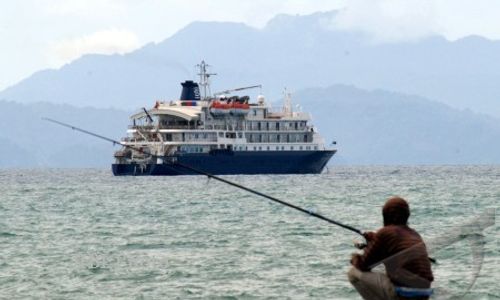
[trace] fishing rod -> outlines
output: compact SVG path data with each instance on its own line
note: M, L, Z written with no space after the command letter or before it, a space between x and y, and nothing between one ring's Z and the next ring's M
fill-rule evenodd
M246 191L291 208L325 221L356 233L364 237L363 233L361 230L326 217L310 210L305 209L285 201L279 199L239 184L212 174L181 163L177 161L173 161L171 157L164 155L157 155L147 152L140 148L125 144L113 139L91 132L63 122L48 118L42 118L43 120L51 122L95 137L113 143L113 145L119 144L125 147L155 158L160 158L169 164L178 166L190 171L227 184Z
M198 174L206 176L213 179L227 184L265 198L272 201L289 207L332 224L336 225L345 229L356 233L366 238L362 231L349 225L333 220L322 215L287 202L247 187L209 173L175 161L171 161L172 157L164 155L157 155L147 152L142 149L122 143L116 140L97 134L77 127L72 125L48 118L42 118L43 120L51 122L95 137L101 139L111 142L114 145L119 144L125 147L139 152L143 154L148 155L154 158L159 158L166 159L167 164L176 165ZM364 249L367 245L366 243L355 243L355 247L359 249ZM429 256L429 260L433 263L438 263L435 259Z

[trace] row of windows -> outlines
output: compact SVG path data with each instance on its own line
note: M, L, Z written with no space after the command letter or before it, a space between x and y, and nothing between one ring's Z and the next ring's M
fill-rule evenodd
M242 146L236 145L233 150L238 150L242 151L249 150L259 151L266 150L310 150L312 149L317 150L319 146L262 146ZM204 148L200 146L188 145L186 146L177 146L177 150L189 153L203 153ZM221 148L225 148L225 146L220 144Z
M225 137L228 138L236 138L236 134L238 137L238 138L242 138L243 137L243 133L241 132L236 132L238 133L232 132L226 132ZM224 137L224 132L220 132L218 133L219 137Z
M198 140L202 139L207 140L215 140L216 136L228 138L243 138L243 132L218 132L218 134L214 133L181 133L167 133L163 135L164 140L169 141L173 141ZM249 143L250 142L307 142L313 137L309 134L266 134L246 133L245 135Z
M318 146L296 146L298 147L293 146L287 147L289 146L251 146L253 147L245 146L235 146L235 150L244 151L250 150L257 151L266 151L275 150L279 151L290 150L312 150L310 149L318 150Z
M306 126L306 121L301 121L297 122L247 122L247 129L256 130L271 130L296 129L294 130L304 129Z
M177 148L179 152L180 151L188 153L203 153L203 147L195 146L191 146L191 145L189 146L180 146Z
M250 150L257 151L269 151L274 150L278 151L291 150L318 150L318 146L245 146L235 145L233 149L236 151L246 151ZM186 146L178 146L177 150L188 153L204 153L204 148L200 146L188 145ZM225 149L225 145L220 145L220 149Z

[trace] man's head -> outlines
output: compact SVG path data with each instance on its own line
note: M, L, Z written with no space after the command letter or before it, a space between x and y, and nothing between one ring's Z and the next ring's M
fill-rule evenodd
M388 199L385 204L382 211L383 215L384 222L384 226L393 225L406 225L408 219L410 215L410 211L408 203L402 197L395 196Z

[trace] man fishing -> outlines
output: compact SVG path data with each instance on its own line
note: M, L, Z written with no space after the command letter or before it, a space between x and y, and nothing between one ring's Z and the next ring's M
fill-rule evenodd
M432 293L431 284L433 276L425 244L419 234L407 225L410 214L409 204L402 197L391 197L386 202L382 210L384 226L376 232L368 232L364 233L367 243L364 254L353 254L351 261L352 267L348 273L348 279L356 289L363 299L373 300L382 299L387 300L398 299L429 299ZM381 263L385 264L386 274L370 270Z

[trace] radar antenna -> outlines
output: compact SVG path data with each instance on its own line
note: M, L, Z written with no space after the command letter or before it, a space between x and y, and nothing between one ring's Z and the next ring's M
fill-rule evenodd
M211 95L210 84L209 78L213 75L218 75L215 73L208 73L207 68L211 67L211 65L206 64L204 60L203 59L201 63L196 65L197 68L199 68L199 72L197 75L201 76L200 77L199 85L202 87L203 93L203 99L207 99L208 98L206 97Z

